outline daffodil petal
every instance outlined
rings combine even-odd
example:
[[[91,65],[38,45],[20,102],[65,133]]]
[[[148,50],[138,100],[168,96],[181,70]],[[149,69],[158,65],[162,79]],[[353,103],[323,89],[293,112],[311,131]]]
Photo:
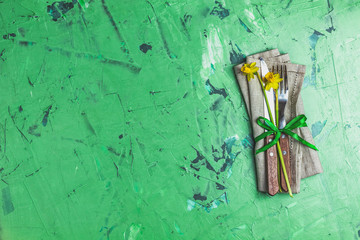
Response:
[[[254,62],[250,64],[250,68],[254,67],[256,64],[256,62]]]
[[[254,67],[253,69],[252,67],[252,72],[254,73],[258,71],[260,69],[258,67]]]
[[[276,90],[278,89],[279,85],[278,83],[273,83],[273,89]]]

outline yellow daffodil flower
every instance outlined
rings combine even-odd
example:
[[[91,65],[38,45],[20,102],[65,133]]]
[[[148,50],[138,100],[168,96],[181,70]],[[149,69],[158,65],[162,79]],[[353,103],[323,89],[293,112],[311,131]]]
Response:
[[[241,69],[242,73],[247,76],[247,80],[249,81],[254,78],[254,73],[256,73],[257,72],[259,68],[255,66],[256,64],[256,62],[254,62],[250,64],[244,64]]]
[[[284,79],[280,78],[280,76],[279,74],[275,74],[272,72],[268,72],[265,76],[264,80],[265,84],[265,90],[269,91],[272,87],[275,91],[276,90],[279,88],[279,82],[280,82]]]

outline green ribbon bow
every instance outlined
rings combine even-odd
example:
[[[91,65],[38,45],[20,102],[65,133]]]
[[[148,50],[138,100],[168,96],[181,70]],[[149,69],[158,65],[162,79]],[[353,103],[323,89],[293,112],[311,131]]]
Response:
[[[292,132],[293,129],[301,127],[307,127],[306,120],[307,119],[305,115],[299,115],[293,119],[282,129],[278,129],[272,122],[267,119],[263,117],[259,117],[257,120],[257,124],[268,131],[263,133],[255,138],[255,142],[257,142],[262,139],[270,135],[275,134],[275,136],[274,140],[269,143],[256,151],[256,154],[265,151],[276,144],[278,141],[282,133],[286,134],[290,136],[305,145],[313,149],[318,151],[318,149],[313,145],[305,140],[295,133]],[[260,121],[263,120],[264,122]]]

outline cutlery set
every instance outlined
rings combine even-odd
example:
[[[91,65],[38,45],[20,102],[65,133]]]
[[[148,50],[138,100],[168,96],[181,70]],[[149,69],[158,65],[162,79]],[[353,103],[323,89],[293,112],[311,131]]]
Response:
[[[282,169],[278,160],[278,154],[275,144],[266,151],[266,163],[267,173],[268,193],[273,196],[282,189],[283,191],[287,192],[288,190],[285,180],[284,173]],[[279,114],[277,124],[278,129],[282,129],[286,126],[285,113],[285,107],[288,100],[288,85],[287,70],[286,65],[277,65],[275,69],[274,65],[271,71],[275,74],[279,74],[282,79],[278,91],[278,110]],[[279,141],[290,185],[291,185],[291,168],[290,164],[289,143],[289,137],[285,134],[281,134]],[[276,119],[276,113],[275,109],[276,101],[275,95],[273,91],[266,91],[266,93],[269,103],[272,115],[272,119]],[[263,79],[269,71],[266,62],[260,57],[261,76]],[[265,138],[265,144],[267,144],[274,140],[274,135],[271,135]],[[268,110],[266,105],[264,102],[264,112],[265,118],[270,119]],[[279,178],[279,174],[280,176],[280,181]]]

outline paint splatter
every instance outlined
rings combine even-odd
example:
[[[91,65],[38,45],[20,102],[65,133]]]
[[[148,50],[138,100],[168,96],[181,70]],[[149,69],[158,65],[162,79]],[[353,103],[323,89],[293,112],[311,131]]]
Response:
[[[231,168],[235,160],[240,153],[240,151],[234,151],[234,146],[240,146],[236,143],[239,139],[237,135],[233,136],[225,139],[223,144],[219,147],[212,146],[211,155],[206,157],[197,149],[193,147],[196,153],[196,157],[190,162],[190,167],[179,167],[184,171],[191,174],[199,180],[208,182],[208,186],[213,186],[218,191],[222,191],[227,188],[225,185],[227,180],[231,176],[232,172]],[[207,188],[206,190],[202,191],[203,193],[202,195],[198,189],[194,194],[192,198],[196,201],[204,202],[202,206],[209,209],[215,204],[219,203],[217,198],[214,199],[214,195],[209,195]],[[189,203],[188,209],[191,209],[191,202],[187,202]],[[194,187],[195,190],[199,187]]]
[[[225,168],[224,171],[227,167],[227,178],[231,178],[230,177],[232,173],[232,166],[235,160],[240,153],[240,151],[234,152],[233,151],[233,147],[236,146],[235,142],[239,140],[239,139],[238,135],[234,135],[236,136],[229,137],[225,139],[224,143],[226,146],[226,151],[228,156],[226,157],[225,164],[224,163]],[[226,167],[225,165],[226,163]]]
[[[18,31],[21,35],[23,37],[25,37],[26,30],[22,27],[20,27],[19,26]]]
[[[177,223],[175,222],[174,221],[174,226],[177,232],[181,235],[185,234],[181,231],[181,230]]]
[[[68,2],[62,1],[55,2],[50,5],[47,6],[47,13],[51,16],[53,21],[58,21],[59,18],[63,18],[67,12],[74,8],[74,4],[78,1],[74,0],[72,2]]]
[[[217,88],[215,87],[211,84],[209,79],[208,78],[205,84],[205,87],[207,91],[208,91],[210,95],[217,94],[221,95],[225,98],[229,95],[227,94],[225,89],[223,88]]]
[[[206,196],[202,196],[201,193],[198,193],[193,195],[194,200],[198,200],[203,201],[207,200],[207,197]]]
[[[190,23],[190,21],[192,17],[193,16],[185,14],[183,18],[180,18],[180,21],[183,28],[184,33],[189,41],[191,40],[191,37],[189,33],[187,25],[191,24]]]
[[[206,28],[205,30],[204,28],[203,35],[206,39],[208,37],[207,32]]]
[[[166,40],[162,24],[159,20],[156,13],[154,8],[152,4],[148,1],[147,2],[151,7],[155,17],[156,22],[161,38],[163,42],[164,47],[169,58],[172,59],[176,58],[177,57],[173,54],[171,52],[169,48],[167,40]]]
[[[105,2],[105,0],[101,0],[103,8],[107,16],[108,16],[109,20],[115,31],[117,36],[120,41],[120,48],[122,51],[126,56],[129,62],[132,63],[134,62],[132,58],[130,57],[130,53],[128,47],[127,49],[126,43],[120,32],[118,27],[117,26],[115,21],[110,11]],[[73,0],[75,1],[77,0]]]
[[[52,107],[52,104],[47,110],[45,113],[45,114],[42,120],[42,125],[45,126],[46,126],[48,122],[48,118],[50,111]]]
[[[312,124],[311,129],[313,138],[314,138],[319,135],[325,126],[327,121],[326,119],[325,121],[321,122],[322,121],[315,122],[317,123]]]
[[[246,58],[246,56],[238,46],[239,45],[235,44],[237,51],[235,51],[234,47],[231,41],[230,41],[229,45],[230,45],[232,50],[230,52],[230,60],[231,64],[239,64],[244,62]]]
[[[293,0],[289,0],[289,1],[286,7],[284,8],[287,9],[290,7],[290,6]]]
[[[334,28],[333,21],[333,20],[331,16],[330,17],[330,13],[333,11],[333,7],[330,3],[330,0],[327,0],[328,8],[328,12],[330,20],[331,26],[325,30],[329,33],[332,33],[330,32],[337,30]]]
[[[334,28],[333,21],[333,20],[331,16],[329,16],[331,24],[331,26],[325,30],[329,33],[332,33],[330,32],[337,30]]]
[[[29,127],[28,132],[28,133],[37,137],[40,137],[41,135],[40,131],[39,133],[38,130],[38,125],[33,125]]]
[[[50,52],[54,52],[55,51],[62,55],[63,55],[69,58],[72,56],[74,56],[78,58],[82,58],[92,60],[96,60],[101,62],[101,63],[124,67],[128,69],[130,71],[136,74],[140,72],[142,68],[130,63],[117,60],[116,59],[106,58],[102,55],[101,54],[97,55],[86,53],[69,51],[65,49],[53,47],[45,46],[45,49]]]
[[[325,35],[321,33],[315,30],[314,30],[313,34],[309,37],[310,45],[313,50],[315,50],[316,45],[318,40],[320,36],[324,36]]]
[[[219,168],[218,174],[219,174],[226,171],[227,169],[227,177],[228,179],[231,175],[231,168],[235,159],[241,153],[239,152],[233,152],[232,149],[238,139],[239,139],[237,135],[224,139],[224,144],[220,147],[221,151],[220,151],[213,146],[212,147],[212,152],[213,160],[216,162],[220,161],[218,160],[223,160],[224,162],[220,169]]]
[[[3,49],[0,53],[0,58],[3,62],[4,61],[6,60],[7,59],[3,57],[5,52],[5,49]]]
[[[152,46],[148,44],[144,43],[142,45],[141,44],[139,48],[143,53],[147,53],[148,50],[152,50]]]
[[[223,190],[227,188],[223,185],[218,183],[216,183],[216,189],[219,190]]]
[[[304,87],[308,86],[306,85],[316,86],[316,74],[319,69],[317,69],[317,60],[315,48],[320,37],[325,35],[321,33],[315,30],[314,30],[313,34],[309,37],[309,42],[311,49],[312,53],[311,55],[312,67],[310,77],[308,76],[307,75],[304,79]]]
[[[215,100],[215,102],[211,105],[210,109],[211,111],[215,111],[219,110],[222,105],[224,101],[224,99],[220,97],[219,98]]]
[[[3,34],[3,39],[8,40],[6,39],[10,39],[16,37],[16,34],[14,33],[9,33],[4,35]]]
[[[143,225],[139,224],[133,224],[135,223],[131,224],[130,228],[129,229],[129,233],[128,238],[125,239],[131,240],[135,240],[137,239],[137,235],[140,233],[141,227]]]
[[[253,33],[252,32],[244,22],[239,18],[238,17],[241,26],[249,33]]]
[[[229,9],[225,9],[220,2],[216,1],[215,0],[215,4],[219,5],[217,6],[215,6],[210,13],[210,15],[218,16],[218,17],[222,20],[228,16],[229,16]]]
[[[82,112],[81,115],[82,115],[86,126],[89,131],[94,135],[96,135],[95,129],[94,129],[87,116],[85,112]]]
[[[18,41],[19,45],[27,47],[28,46],[32,46],[36,44],[36,42],[28,41],[19,41],[19,43]]]
[[[9,187],[6,187],[2,189],[2,202],[3,202],[2,206],[4,215],[7,215],[14,211],[14,206],[12,202],[11,196],[10,189]]]
[[[187,210],[190,211],[194,209],[197,206],[201,208],[207,212],[208,213],[210,213],[213,209],[217,208],[222,204],[227,204],[229,203],[226,192],[223,193],[223,194],[218,197],[207,204],[201,204],[197,202],[191,200],[187,200]]]
[[[29,174],[25,175],[25,177],[29,177],[32,176],[37,173],[43,168],[41,166],[40,168]],[[74,189],[74,191],[75,191],[75,190]]]
[[[251,135],[250,134],[246,136],[241,142],[241,143],[244,148],[253,148],[254,146],[254,141]]]

